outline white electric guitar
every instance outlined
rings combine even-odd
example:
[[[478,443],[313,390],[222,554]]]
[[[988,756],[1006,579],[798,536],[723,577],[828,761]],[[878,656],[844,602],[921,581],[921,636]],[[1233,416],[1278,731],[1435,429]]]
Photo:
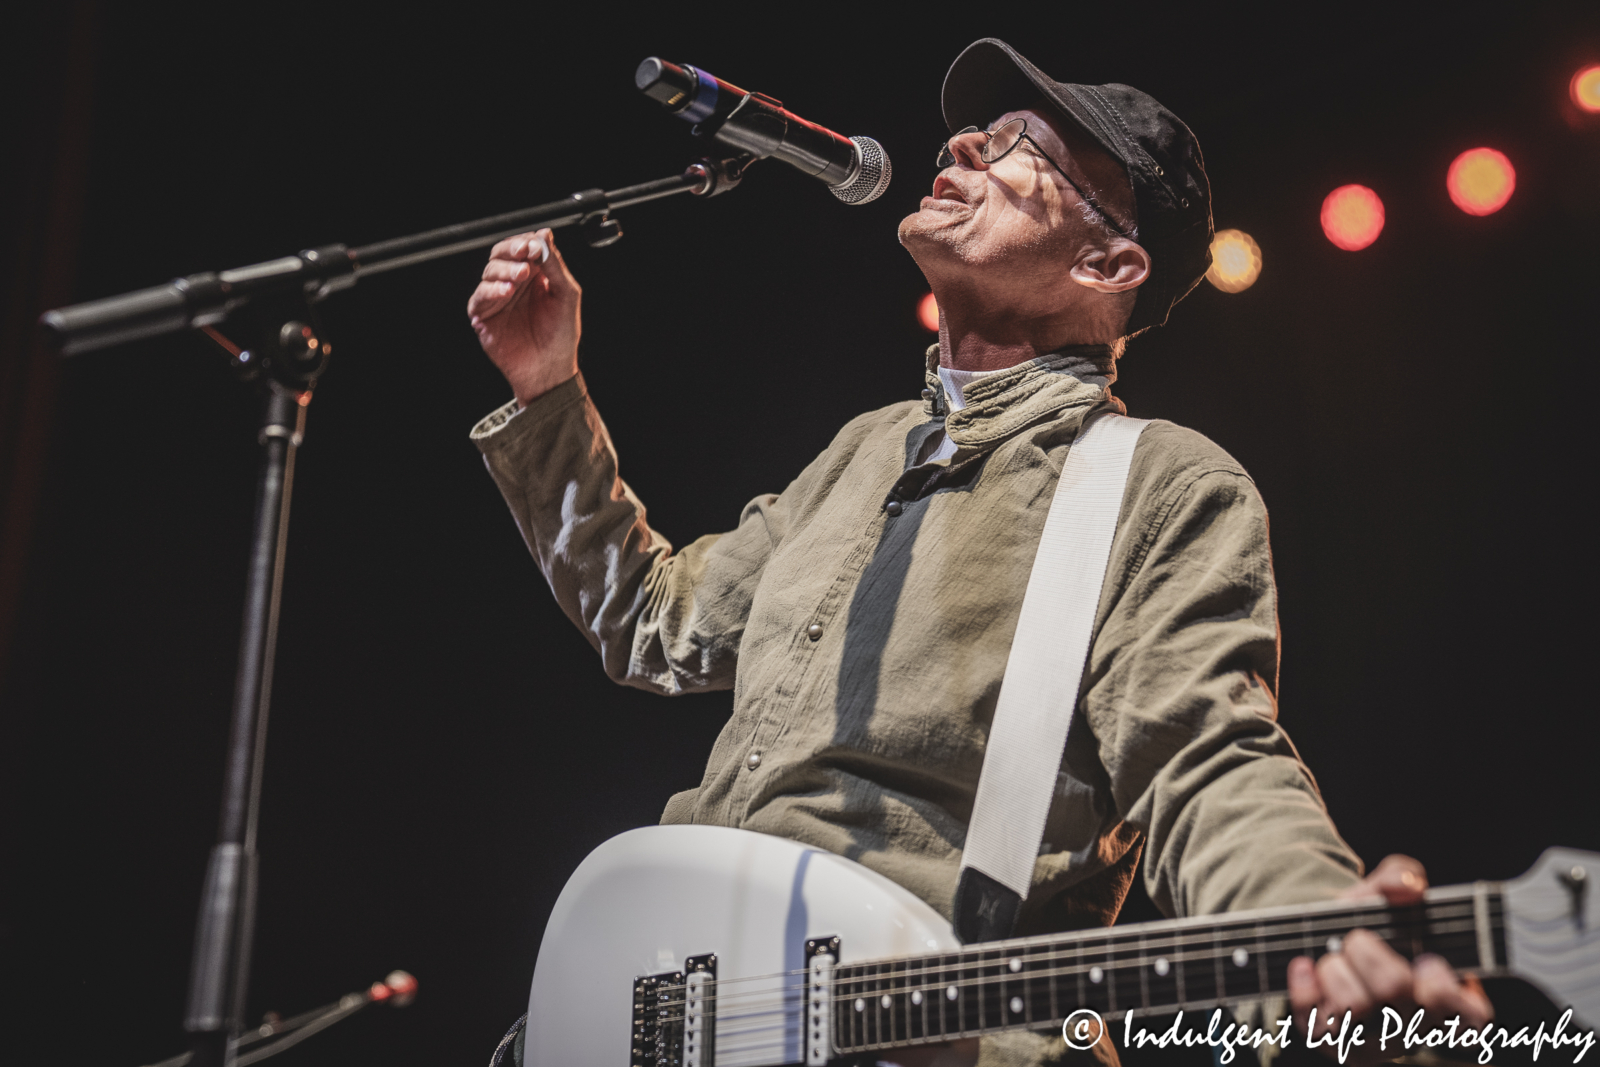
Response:
[[[1285,991],[1288,961],[1338,950],[1341,938],[1359,926],[1379,934],[1405,956],[1437,952],[1464,974],[1523,977],[1589,1027],[1600,1023],[1600,854],[1552,848],[1521,879],[1430,889],[1418,906],[1341,902],[1139,924],[963,947],[940,915],[903,888],[848,859],[776,837],[713,826],[669,826],[632,830],[601,845],[574,873],[554,906],[538,957],[530,998],[524,1062],[529,1067],[770,1067],[799,1063],[814,1067],[875,1053],[1014,1029],[1056,1029],[1081,1007],[1112,1021],[1130,1010],[1153,1013],[1204,1009]]]

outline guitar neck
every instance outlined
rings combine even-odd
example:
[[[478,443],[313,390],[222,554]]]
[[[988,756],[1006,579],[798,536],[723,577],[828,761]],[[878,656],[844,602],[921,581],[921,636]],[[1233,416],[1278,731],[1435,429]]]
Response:
[[[1079,1008],[1092,1008],[1108,1021],[1132,1011],[1159,1014],[1217,1006],[1286,992],[1288,963],[1297,956],[1319,957],[1339,950],[1345,937],[1357,927],[1371,931],[1408,959],[1434,952],[1463,972],[1492,973],[1506,960],[1503,897],[1498,882],[1430,889],[1420,904],[1394,908],[1381,903],[1338,903],[1143,924],[971,946],[961,952],[839,965],[833,969],[833,1026],[835,1051],[845,1053],[937,1042],[1012,1029],[1058,1025]]]

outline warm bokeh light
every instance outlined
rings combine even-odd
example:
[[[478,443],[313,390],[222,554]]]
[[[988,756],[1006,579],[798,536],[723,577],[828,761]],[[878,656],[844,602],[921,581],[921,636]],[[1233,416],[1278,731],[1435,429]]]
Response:
[[[1226,229],[1216,232],[1211,246],[1212,264],[1204,277],[1222,292],[1236,293],[1248,288],[1256,281],[1261,271],[1262,261],[1259,246],[1248,234],[1236,229]]]
[[[1581,69],[1574,75],[1570,87],[1571,98],[1578,107],[1590,113],[1600,113],[1600,64],[1592,64]]]
[[[1447,173],[1447,189],[1452,200],[1460,209],[1469,214],[1479,216],[1491,214],[1505,205],[1515,188],[1515,172],[1508,158],[1502,153],[1490,148],[1478,148],[1461,153],[1452,163]]]
[[[927,329],[932,332],[937,332],[939,328],[939,311],[937,303],[933,294],[929,292],[922,297],[918,305],[917,314],[919,322]]]
[[[1326,197],[1321,207],[1321,224],[1328,239],[1339,248],[1351,251],[1363,249],[1376,240],[1384,226],[1385,214],[1382,202],[1373,190],[1362,185],[1353,184],[1338,187]]]

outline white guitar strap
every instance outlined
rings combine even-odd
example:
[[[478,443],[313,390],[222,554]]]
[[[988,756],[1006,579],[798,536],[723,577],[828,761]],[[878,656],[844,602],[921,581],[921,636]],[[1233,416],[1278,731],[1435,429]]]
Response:
[[[967,836],[955,906],[957,935],[966,943],[1009,937],[1021,902],[1027,896],[1073,717],[1133,453],[1147,421],[1109,414],[1094,419],[1071,445],[1060,476],[1028,582],[988,741]]]

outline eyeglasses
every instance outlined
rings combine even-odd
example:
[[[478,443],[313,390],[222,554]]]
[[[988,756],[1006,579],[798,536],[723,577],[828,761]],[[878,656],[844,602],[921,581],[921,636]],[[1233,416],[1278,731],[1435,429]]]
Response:
[[[1086,204],[1100,216],[1112,230],[1121,236],[1131,239],[1131,235],[1121,226],[1099,205],[1097,200],[1073,179],[1027,132],[1026,119],[1016,118],[1005,123],[993,131],[985,131],[975,126],[965,128],[943,142],[935,164],[941,170],[954,165],[958,159],[949,147],[954,137],[975,133],[982,133],[987,138],[979,155],[984,162],[992,165],[1010,153],[1024,140],[1028,141],[1036,152],[1055,168]]]

